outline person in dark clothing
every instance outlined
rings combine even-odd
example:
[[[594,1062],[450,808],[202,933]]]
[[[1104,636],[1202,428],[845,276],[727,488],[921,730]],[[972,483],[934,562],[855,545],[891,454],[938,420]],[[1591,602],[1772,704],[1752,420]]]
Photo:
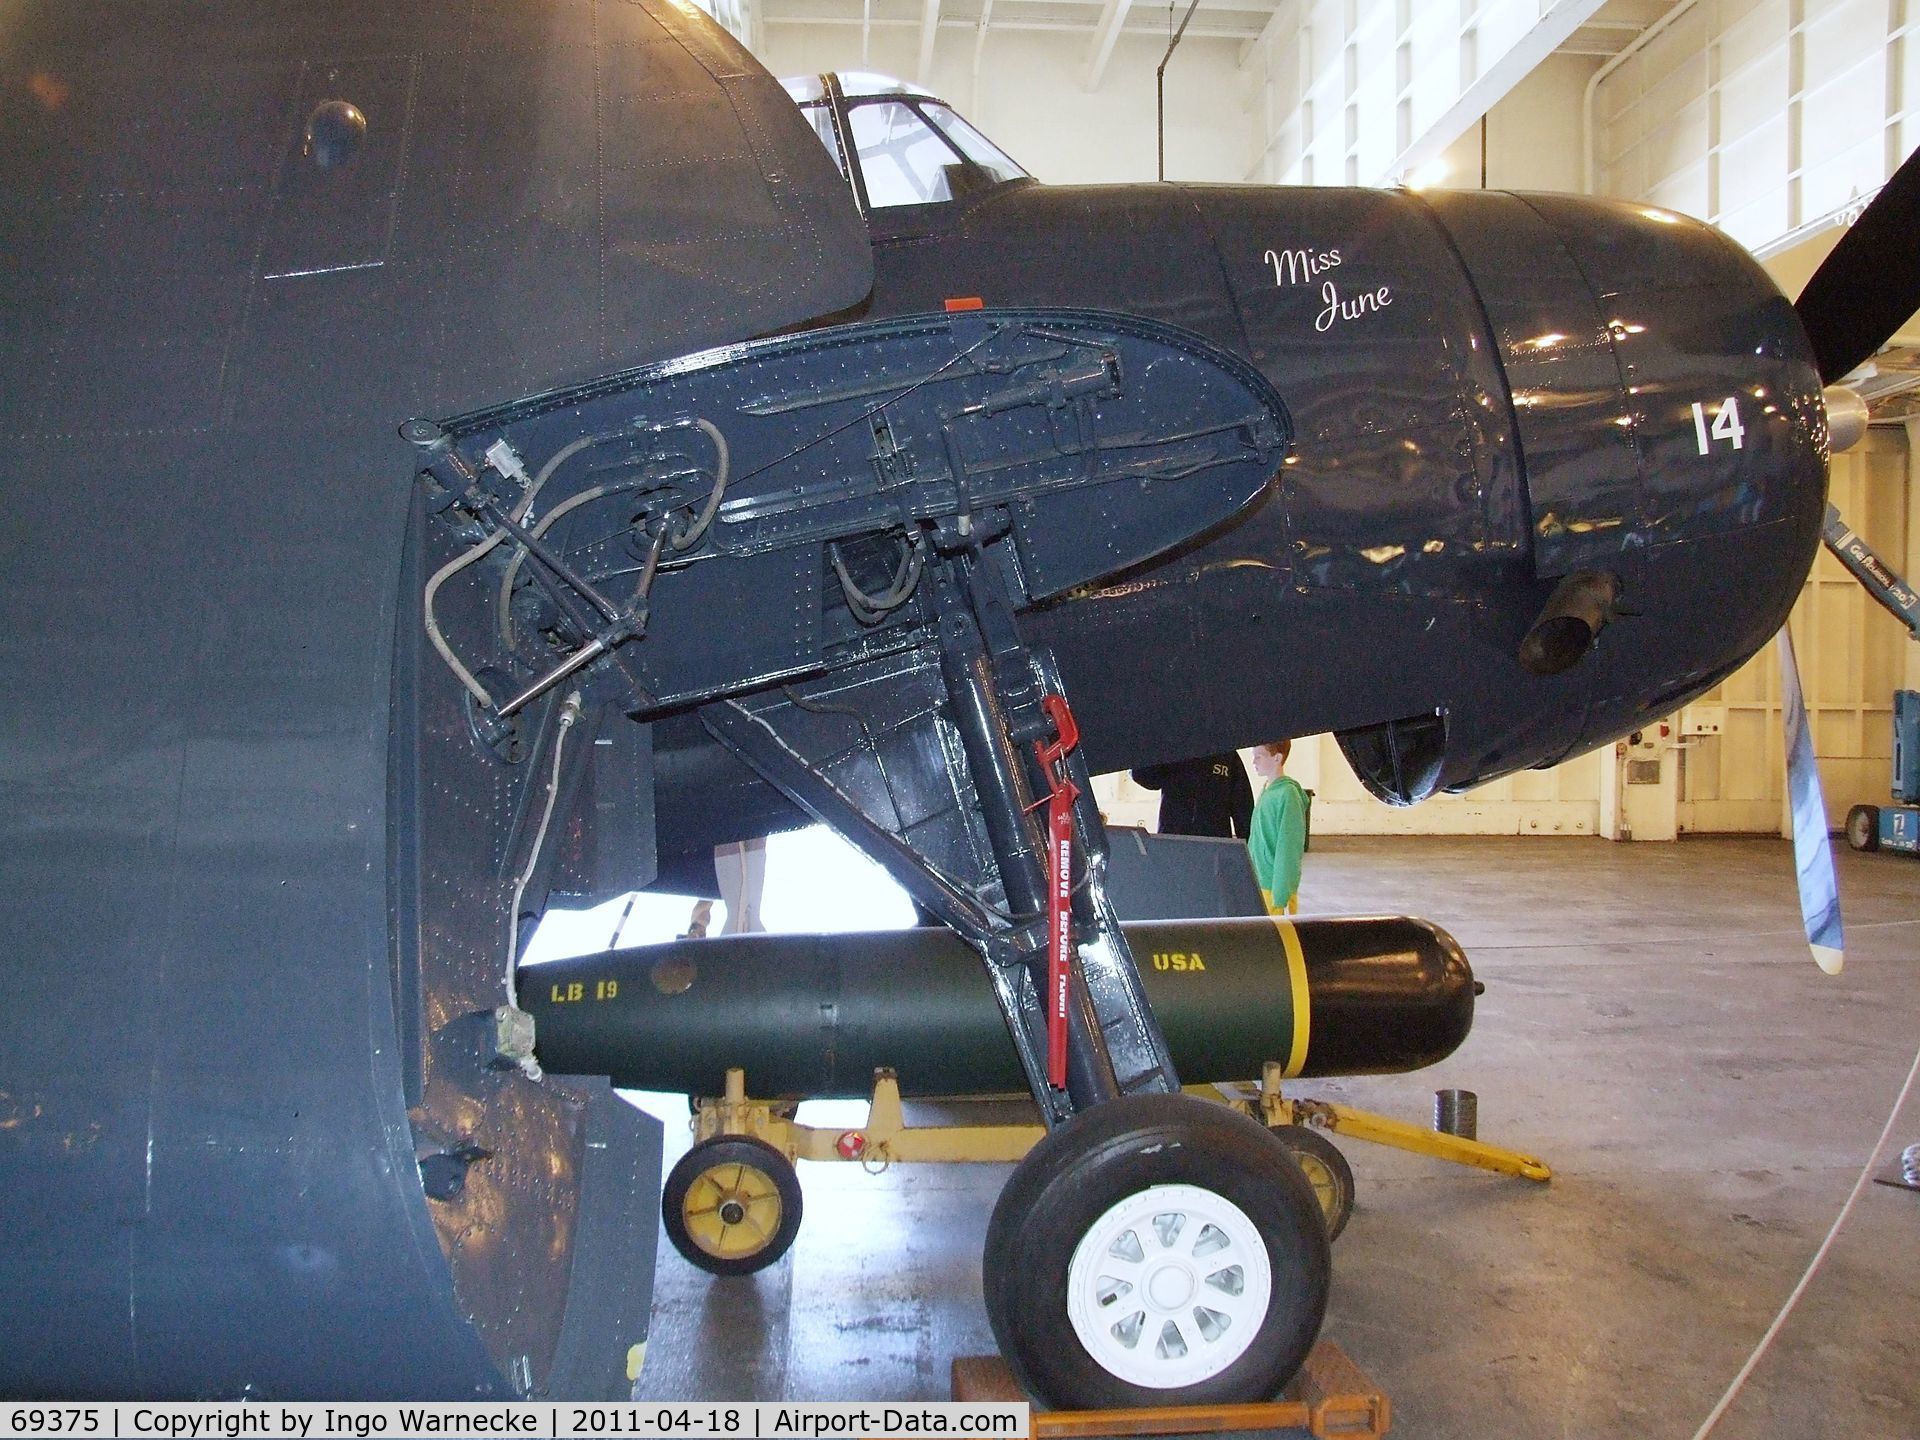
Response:
[[[1145,788],[1162,792],[1158,821],[1158,833],[1165,835],[1188,835],[1246,839],[1248,834],[1254,799],[1246,773],[1237,753],[1230,751],[1224,754],[1132,770],[1133,781]]]

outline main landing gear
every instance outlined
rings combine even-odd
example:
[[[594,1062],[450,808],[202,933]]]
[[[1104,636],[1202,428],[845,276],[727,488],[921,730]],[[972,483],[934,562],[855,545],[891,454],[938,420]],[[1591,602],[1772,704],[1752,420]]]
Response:
[[[1014,1373],[1028,1389],[1063,1408],[1122,1408],[1148,1404],[1225,1403],[1268,1398],[1300,1368],[1317,1335],[1327,1302],[1330,1268],[1327,1232],[1313,1189],[1285,1146],[1254,1120],[1183,1094],[1122,1097],[1090,1109],[1052,1131],[1014,1172],[994,1210],[986,1239],[985,1300],[995,1335]]]
[[[1257,1121],[1179,1091],[1173,1065],[1104,887],[1105,837],[1060,681],[1048,658],[1021,643],[1000,569],[966,537],[936,532],[923,574],[937,645],[828,684],[802,685],[713,707],[704,717],[711,733],[807,809],[853,839],[981,954],[1048,1134],[1018,1165],[993,1212],[984,1255],[985,1298],[993,1328],[1012,1370],[1040,1400],[1059,1409],[1267,1400],[1302,1365],[1323,1320],[1330,1280],[1329,1231],[1344,1207],[1336,1192],[1325,1210],[1297,1155],[1351,1203],[1351,1179],[1307,1136],[1292,1146]],[[902,758],[959,753],[965,765],[914,766]]]

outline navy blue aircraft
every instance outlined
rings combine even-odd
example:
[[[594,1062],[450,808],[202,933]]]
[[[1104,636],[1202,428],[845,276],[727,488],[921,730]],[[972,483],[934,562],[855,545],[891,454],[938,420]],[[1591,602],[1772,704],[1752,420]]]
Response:
[[[1300,1171],[1260,1126],[1186,1098],[1109,900],[1089,774],[1331,729],[1372,791],[1400,804],[1604,745],[1717,683],[1782,626],[1820,538],[1829,437],[1822,391],[1916,308],[1911,274],[1875,280],[1868,240],[1911,213],[1903,171],[1795,310],[1724,236],[1660,209],[1558,197],[1245,187],[1042,187],[931,96],[865,80],[781,87],[710,22],[660,0],[182,0],[113,7],[21,0],[0,14],[0,422],[6,457],[0,999],[0,1394],[68,1397],[569,1397],[623,1393],[647,1330],[660,1134],[600,1079],[548,1077],[514,978],[523,936],[548,906],[668,882],[728,842],[817,816],[879,860],[981,956],[1049,1135],[1009,1182],[988,1235],[987,1306],[1017,1371],[1055,1404],[1270,1395],[1306,1354],[1326,1305],[1327,1241]]]

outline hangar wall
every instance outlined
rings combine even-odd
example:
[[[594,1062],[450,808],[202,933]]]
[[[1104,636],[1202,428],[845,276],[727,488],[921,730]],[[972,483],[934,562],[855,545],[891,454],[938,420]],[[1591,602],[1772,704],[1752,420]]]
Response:
[[[1588,166],[1594,192],[1647,200],[1709,220],[1760,254],[1824,230],[1876,189],[1920,142],[1920,17],[1908,19],[1909,6],[1877,0],[1688,0],[1597,75],[1590,106],[1592,148]]]
[[[1406,179],[1450,145],[1599,8],[1600,0],[1462,0],[1450,5],[1411,5],[1402,0],[1307,0],[1279,6],[1260,37],[1248,47],[1247,62],[1260,90],[1252,113],[1257,141],[1252,179],[1285,184],[1378,185]]]

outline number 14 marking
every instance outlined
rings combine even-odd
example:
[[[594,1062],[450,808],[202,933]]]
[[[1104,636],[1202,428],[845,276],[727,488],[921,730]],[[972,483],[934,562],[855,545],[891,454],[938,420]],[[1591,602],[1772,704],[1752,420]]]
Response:
[[[1699,455],[1709,454],[1711,441],[1728,440],[1735,451],[1743,447],[1744,428],[1739,419],[1737,397],[1731,395],[1725,398],[1711,424],[1710,430],[1704,406],[1701,402],[1694,402],[1691,407]]]

